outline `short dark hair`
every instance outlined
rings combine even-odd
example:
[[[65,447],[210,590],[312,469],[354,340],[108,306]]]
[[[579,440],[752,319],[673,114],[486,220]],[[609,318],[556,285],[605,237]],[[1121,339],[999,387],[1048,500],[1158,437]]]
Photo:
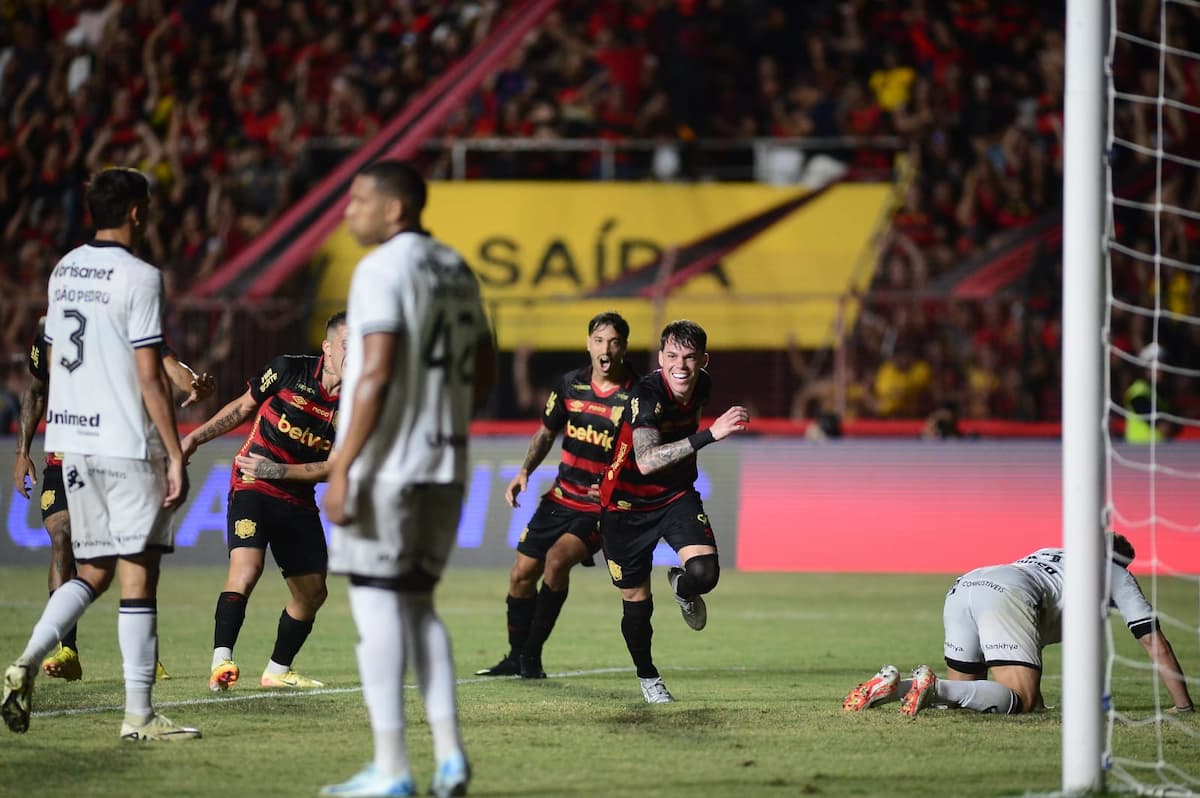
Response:
[[[325,338],[330,339],[331,335],[335,332],[338,327],[347,323],[347,312],[343,310],[335,313],[328,318],[325,327]]]
[[[374,178],[376,185],[376,189],[383,194],[400,199],[404,206],[405,216],[411,220],[419,219],[427,200],[427,183],[417,169],[407,162],[398,160],[382,160],[373,162],[359,171],[358,176]]]
[[[664,349],[668,341],[673,338],[677,343],[691,348],[698,352],[705,353],[707,345],[707,335],[704,329],[695,322],[685,319],[671,321],[663,329],[660,342],[660,349]]]
[[[103,170],[92,177],[87,189],[87,204],[97,230],[117,229],[123,226],[132,207],[149,201],[149,180],[139,171],[131,168],[116,167]]]
[[[588,328],[589,335],[602,326],[611,326],[622,339],[628,341],[630,328],[628,322],[618,313],[614,311],[608,311],[597,314],[589,321]]]
[[[1112,552],[1112,558],[1113,562],[1123,567],[1127,567],[1131,564],[1135,557],[1135,549],[1128,539],[1124,535],[1118,534],[1113,535]]]

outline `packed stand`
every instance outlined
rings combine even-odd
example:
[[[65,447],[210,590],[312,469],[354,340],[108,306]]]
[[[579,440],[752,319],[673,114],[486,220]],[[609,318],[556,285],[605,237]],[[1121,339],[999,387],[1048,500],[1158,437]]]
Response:
[[[497,0],[448,4],[432,0],[396,3],[383,0],[172,3],[81,0],[71,3],[15,3],[0,10],[6,35],[0,41],[0,246],[0,351],[9,362],[24,355],[43,305],[48,273],[60,255],[87,235],[82,186],[88,174],[109,165],[136,166],[156,182],[155,219],[147,232],[147,257],[162,267],[169,297],[180,295],[242,249],[330,166],[315,162],[307,142],[316,138],[366,137],[489,32],[502,6]],[[181,354],[199,367],[221,363],[236,325],[228,312],[216,314],[209,331],[176,335]]]

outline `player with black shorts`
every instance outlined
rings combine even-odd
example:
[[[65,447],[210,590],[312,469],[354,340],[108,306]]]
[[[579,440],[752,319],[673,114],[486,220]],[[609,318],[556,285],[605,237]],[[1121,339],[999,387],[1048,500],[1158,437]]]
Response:
[[[216,604],[213,653],[209,686],[212,691],[226,691],[236,683],[241,673],[232,652],[245,619],[247,601],[262,574],[268,545],[292,596],[280,616],[273,653],[260,679],[261,687],[314,688],[324,684],[296,673],[291,665],[312,629],[316,614],[326,599],[327,545],[315,498],[315,483],[328,478],[328,453],[332,450],[345,349],[346,317],[344,311],[329,318],[320,356],[283,355],[275,358],[248,382],[248,390],[183,439],[183,451],[188,458],[199,445],[235,428],[254,415],[253,427],[234,460],[227,514],[227,540],[230,562],[227,580]]]
[[[704,368],[708,362],[706,333],[699,325],[686,319],[668,323],[660,337],[659,368],[635,384],[621,425],[613,458],[604,473],[600,488],[602,508],[600,525],[603,545],[613,583],[622,592],[623,604],[622,632],[635,665],[645,700],[650,704],[674,701],[653,662],[651,647],[653,606],[650,585],[654,548],[662,538],[676,551],[683,566],[669,569],[668,580],[685,621],[696,631],[706,626],[706,608],[702,595],[714,589],[720,576],[716,541],[695,485],[698,449],[746,428],[749,412],[742,406],[731,407],[702,432],[698,429],[703,407],[711,398],[712,382]]]
[[[62,454],[46,451],[39,496],[43,524],[50,538],[51,560],[48,577],[48,588],[51,593],[76,575],[76,565],[72,550],[70,520],[62,474]],[[14,486],[26,498],[30,498],[30,486],[38,484],[34,465],[29,453],[35,431],[44,414],[49,382],[49,369],[46,360],[49,348],[44,336],[44,325],[40,322],[30,349],[27,364],[32,379],[22,396],[14,472]],[[164,346],[163,366],[176,388],[188,395],[181,406],[185,407],[210,395],[215,388],[215,379],[208,374],[199,375],[175,357],[174,353]],[[73,624],[63,635],[58,647],[41,663],[42,670],[47,676],[72,681],[82,678],[82,666],[78,654],[77,627]],[[160,661],[156,666],[156,678],[168,678]]]
[[[587,344],[591,365],[565,374],[552,392],[542,414],[542,424],[531,440],[522,467],[507,487],[505,497],[511,507],[518,507],[517,497],[527,486],[529,475],[540,465],[563,430],[562,457],[554,485],[542,498],[520,539],[510,577],[507,599],[507,626],[510,650],[495,666],[477,671],[477,675],[520,675],[525,678],[545,678],[541,660],[543,647],[556,622],[568,594],[570,570],[577,564],[594,565],[593,556],[600,550],[599,503],[590,494],[611,457],[617,427],[635,377],[624,361],[630,326],[617,312],[604,312],[589,320]],[[542,578],[540,592],[536,584]]]

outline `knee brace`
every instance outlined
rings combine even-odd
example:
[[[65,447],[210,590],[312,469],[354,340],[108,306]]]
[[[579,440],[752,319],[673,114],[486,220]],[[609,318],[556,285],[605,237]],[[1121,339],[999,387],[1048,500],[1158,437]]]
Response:
[[[720,570],[717,554],[707,554],[693,557],[688,560],[684,566],[685,573],[689,578],[690,586],[695,592],[691,595],[705,594],[713,590],[718,583]]]

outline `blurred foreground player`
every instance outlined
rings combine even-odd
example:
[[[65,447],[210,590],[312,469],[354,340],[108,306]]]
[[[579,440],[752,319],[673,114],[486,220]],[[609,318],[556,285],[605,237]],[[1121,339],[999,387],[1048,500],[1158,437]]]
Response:
[[[374,741],[373,762],[346,782],[324,787],[320,794],[339,796],[414,795],[415,787],[408,760],[404,716],[404,680],[409,660],[413,661],[432,737],[436,764],[431,791],[441,797],[464,794],[471,775],[458,727],[454,668],[449,637],[434,607],[434,592],[455,542],[466,480],[469,423],[473,407],[483,401],[495,379],[494,349],[476,278],[461,256],[423,231],[420,220],[427,194],[425,181],[409,163],[382,160],[366,167],[354,177],[345,214],[348,229],[361,245],[377,246],[356,265],[349,290],[347,360],[339,411],[341,420],[325,502],[326,515],[335,525],[330,548],[330,570],[350,577],[349,598],[359,637],[356,653]]]

